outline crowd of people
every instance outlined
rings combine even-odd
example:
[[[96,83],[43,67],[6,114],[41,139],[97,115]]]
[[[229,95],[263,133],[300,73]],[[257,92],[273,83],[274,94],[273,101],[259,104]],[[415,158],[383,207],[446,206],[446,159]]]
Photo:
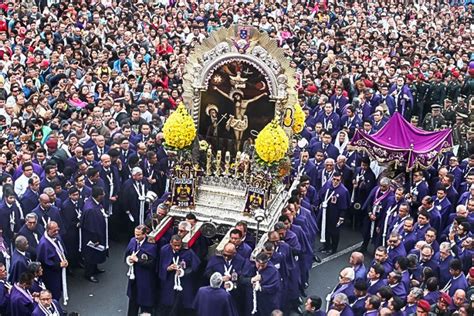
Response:
[[[474,227],[474,60],[471,49],[473,1],[439,0],[373,1],[280,0],[248,1],[190,0],[125,1],[111,0],[29,1],[5,0],[0,5],[0,315],[60,315],[67,300],[67,275],[83,268],[86,280],[97,284],[103,271],[98,265],[106,262],[110,238],[120,239],[123,232],[134,234],[126,250],[129,306],[128,315],[143,313],[166,315],[288,315],[293,311],[309,315],[325,315],[322,298],[306,295],[310,270],[318,252],[328,254],[337,253],[341,230],[349,221],[363,228],[362,248],[350,256],[349,266],[340,272],[338,284],[326,299],[328,315],[473,315],[474,309],[473,231]],[[299,98],[307,119],[299,139],[292,140],[292,174],[298,182],[261,252],[250,262],[255,240],[244,222],[236,223],[221,254],[208,254],[209,240],[201,236],[189,240],[198,219],[191,213],[175,228],[171,227],[155,241],[147,237],[151,226],[167,216],[169,161],[162,130],[164,122],[182,100],[184,68],[189,55],[213,31],[236,23],[253,26],[275,39],[297,73]],[[424,130],[452,129],[455,147],[426,170],[414,170],[404,185],[396,186],[384,173],[380,175],[370,157],[348,145],[357,128],[373,135],[397,112]],[[364,256],[373,247],[374,261],[366,267]],[[160,197],[149,206],[147,192],[153,191]],[[313,250],[319,237],[323,246]]]

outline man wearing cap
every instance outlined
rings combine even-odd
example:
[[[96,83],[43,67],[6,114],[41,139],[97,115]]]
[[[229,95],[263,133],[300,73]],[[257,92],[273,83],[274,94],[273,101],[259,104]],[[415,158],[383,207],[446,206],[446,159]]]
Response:
[[[221,273],[215,271],[210,278],[210,286],[200,287],[197,293],[193,304],[193,308],[196,312],[198,316],[206,316],[210,315],[221,316],[237,316],[239,315],[231,296],[222,286],[224,279]]]
[[[442,126],[446,124],[446,122],[443,116],[440,111],[441,107],[439,104],[432,104],[431,107],[431,113],[428,113],[424,118],[422,126],[424,130],[429,131],[434,131],[439,130]]]
[[[444,117],[447,122],[451,125],[452,125],[455,123],[455,119],[456,113],[454,106],[453,108],[453,103],[451,99],[450,98],[446,98],[444,101],[444,106],[441,111],[441,113]]]
[[[441,292],[441,294],[436,304],[432,305],[430,309],[430,312],[436,315],[442,316],[451,314],[449,312],[449,307],[452,303],[452,299],[447,293]]]
[[[446,87],[444,83],[442,82],[443,76],[441,72],[436,72],[434,75],[434,79],[430,84],[429,88],[427,92],[427,105],[439,104],[443,104],[444,100],[446,96]]]
[[[279,271],[270,261],[270,257],[264,253],[259,253],[255,259],[255,263],[249,266],[241,281],[250,295],[247,296],[245,307],[246,312],[245,315],[253,314],[262,316],[271,314],[273,310],[278,309],[280,305],[279,297],[278,293],[281,289],[281,277]]]
[[[468,115],[464,113],[460,112],[456,112],[456,119],[455,123],[452,128],[453,138],[454,144],[459,146],[458,152],[458,156],[462,158],[467,157],[468,153],[467,135],[469,128],[465,123],[465,121],[468,117]]]
[[[142,170],[138,167],[134,167],[131,171],[132,177],[124,182],[121,192],[122,209],[127,215],[130,221],[136,226],[140,224],[143,224],[146,217],[146,211],[145,204],[146,194],[148,190],[148,186],[144,179]]]
[[[416,307],[416,316],[428,316],[430,313],[431,307],[428,301],[427,301],[423,299],[421,300],[419,300]]]

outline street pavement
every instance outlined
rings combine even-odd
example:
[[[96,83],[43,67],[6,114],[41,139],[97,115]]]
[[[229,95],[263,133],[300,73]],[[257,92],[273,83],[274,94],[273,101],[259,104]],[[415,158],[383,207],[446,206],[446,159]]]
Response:
[[[107,271],[98,276],[100,283],[96,284],[86,281],[83,277],[83,270],[75,270],[73,276],[68,277],[69,293],[69,303],[67,307],[68,312],[77,312],[85,316],[91,316],[126,315],[128,299],[126,295],[127,279],[126,273],[128,269],[124,261],[124,252],[127,244],[124,240],[123,242],[111,242],[110,249],[110,253],[106,263],[100,266]],[[319,295],[325,301],[326,295],[332,291],[333,287],[337,284],[339,271],[348,265],[348,261],[351,253],[360,246],[361,239],[360,232],[349,227],[343,227],[341,234],[341,238],[338,253],[328,256],[317,253],[323,261],[318,264],[313,264],[313,268],[310,273],[310,284],[306,292],[307,296],[314,295]],[[313,246],[316,251],[320,246],[319,241]],[[366,265],[370,262],[371,258],[366,258]]]

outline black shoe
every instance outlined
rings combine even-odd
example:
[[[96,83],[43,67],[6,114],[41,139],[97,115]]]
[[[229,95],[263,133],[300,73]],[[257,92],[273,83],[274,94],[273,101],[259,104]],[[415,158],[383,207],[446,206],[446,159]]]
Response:
[[[98,268],[97,268],[95,272],[97,274],[105,273],[106,271],[106,270]]]
[[[88,277],[85,278],[90,282],[95,283],[99,283],[99,281],[96,277],[92,276]]]
[[[320,252],[323,254],[329,254],[331,251],[329,249],[325,249]]]
[[[79,262],[78,265],[79,268],[84,269],[85,269],[85,267],[83,263],[84,262]]]
[[[315,255],[314,254],[313,259],[316,263],[320,263],[321,262],[321,258],[319,256]]]
[[[307,282],[305,282],[304,285],[304,289],[307,289],[309,287],[309,283]],[[305,296],[306,296],[306,295],[305,294]]]
[[[328,249],[324,246],[323,246],[317,249],[319,250],[316,251],[320,252],[323,252],[327,250]]]
[[[303,304],[303,299],[300,295],[300,297],[298,297],[298,300],[300,304]]]

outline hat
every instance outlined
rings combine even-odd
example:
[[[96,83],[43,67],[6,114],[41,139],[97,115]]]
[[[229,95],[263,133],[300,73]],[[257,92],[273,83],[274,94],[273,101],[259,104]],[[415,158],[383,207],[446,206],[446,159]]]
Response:
[[[311,93],[317,93],[317,87],[314,85],[310,85],[304,90]]]
[[[138,174],[138,173],[142,173],[142,169],[138,167],[134,167],[131,171],[132,176]]]
[[[35,58],[33,57],[28,57],[27,61],[26,59],[26,64],[31,64],[35,62]]]
[[[423,299],[421,300],[419,300],[417,304],[417,307],[421,308],[424,312],[430,312],[431,307],[428,301],[427,301]]]
[[[439,298],[439,301],[444,303],[448,305],[448,306],[451,305],[452,301],[451,297],[449,296],[450,295],[444,292],[441,292],[441,294]]]
[[[436,72],[434,76],[434,77],[438,79],[442,79],[443,77],[442,73],[440,72]]]
[[[46,142],[46,146],[47,146],[49,150],[56,150],[57,148],[57,140],[55,139],[50,139]]]
[[[63,120],[60,125],[61,128],[65,126],[70,124],[69,121],[65,120]]]
[[[425,75],[424,77],[423,73],[419,73],[418,75],[418,79],[423,80],[425,80]]]
[[[414,81],[415,80],[415,76],[412,74],[408,74],[407,76],[407,80]]]
[[[41,69],[42,68],[46,68],[49,67],[50,64],[48,60],[42,60],[40,64]]]
[[[441,109],[441,106],[438,104],[433,104],[432,106],[431,104],[431,109]]]

